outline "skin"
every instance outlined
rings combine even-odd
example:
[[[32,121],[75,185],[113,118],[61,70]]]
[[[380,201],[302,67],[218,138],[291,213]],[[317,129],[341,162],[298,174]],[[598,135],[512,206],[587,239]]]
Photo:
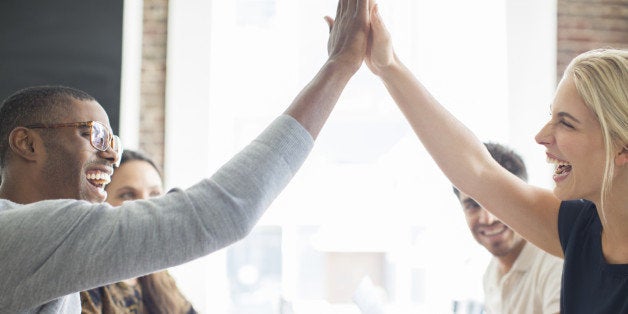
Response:
[[[11,165],[4,170],[2,186],[0,186],[0,197],[19,203],[29,203],[47,199],[79,199],[97,203],[105,201],[106,193],[103,186],[97,186],[87,179],[87,173],[98,171],[109,174],[113,173],[113,166],[117,157],[110,147],[105,153],[95,149],[90,143],[90,138],[87,129],[72,128],[44,129],[29,129],[18,127],[11,133],[12,151],[17,158],[12,158]],[[108,118],[103,108],[95,101],[73,100],[70,106],[72,110],[63,110],[59,123],[66,122],[98,121],[110,128]],[[55,140],[46,141],[40,132],[50,132],[50,137]]]
[[[124,202],[139,199],[146,199],[159,196],[163,194],[162,181],[159,174],[148,162],[140,160],[131,160],[120,165],[113,176],[111,182],[107,185],[106,190],[108,194],[106,201],[113,206],[119,206]]]
[[[622,147],[615,147],[615,174],[610,197],[605,204],[605,210],[601,213],[601,189],[606,158],[601,127],[595,115],[587,106],[579,94],[571,77],[565,77],[559,85],[552,107],[552,118],[536,136],[536,141],[546,147],[548,157],[569,162],[573,168],[566,177],[553,176],[556,183],[554,194],[561,199],[574,199],[581,198],[593,201],[596,205],[603,224],[602,241],[603,252],[607,262],[615,264],[628,264],[628,245],[625,241],[628,236],[628,227],[626,223],[628,219],[628,198],[626,194],[628,190],[628,183],[626,161],[628,154]]]
[[[464,213],[467,224],[474,238],[478,243],[486,248],[498,261],[502,273],[506,273],[509,271],[521,252],[526,242],[523,238],[512,230],[465,193],[461,192],[458,197]]]
[[[301,123],[309,132],[313,138],[317,137],[324,123],[328,118],[342,91],[350,79],[360,67],[365,57],[370,27],[369,20],[371,4],[371,0],[339,0],[335,20],[329,16],[325,17],[330,29],[330,33],[327,46],[329,57],[312,81],[299,93],[285,113],[291,116]]]
[[[584,198],[599,203],[604,167],[604,145],[600,125],[592,111],[588,109],[576,89],[571,77],[566,77],[559,85],[552,108],[552,118],[540,131],[535,138],[538,143],[546,147],[548,157],[569,162],[573,168],[565,178],[554,177],[556,184],[554,192],[557,197],[564,199]]]
[[[558,214],[561,198],[588,198],[596,204],[603,224],[602,244],[604,255],[608,263],[617,264],[628,263],[628,211],[628,152],[620,147],[614,148],[614,162],[616,167],[610,196],[605,204],[604,213],[600,212],[600,196],[602,171],[605,158],[599,123],[588,113],[581,96],[575,90],[574,83],[567,76],[559,86],[552,104],[553,117],[536,138],[539,143],[547,147],[549,154],[573,163],[573,171],[556,183],[555,193],[522,182],[494,161],[479,139],[439,103],[402,63],[394,52],[390,36],[375,7],[371,12],[371,43],[368,49],[366,61],[372,72],[379,76],[425,147],[451,182],[483,205],[489,211],[535,245],[556,256],[564,257],[558,235]],[[582,128],[575,131],[561,129],[559,118],[563,117],[562,111],[582,121]]]

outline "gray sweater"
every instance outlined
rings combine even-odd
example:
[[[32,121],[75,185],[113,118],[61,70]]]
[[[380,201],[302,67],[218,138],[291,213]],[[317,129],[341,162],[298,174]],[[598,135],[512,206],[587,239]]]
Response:
[[[0,313],[80,313],[80,300],[77,292],[149,273],[180,264],[208,254],[241,239],[248,234],[264,211],[287,184],[304,161],[313,145],[313,138],[297,121],[286,115],[281,115],[256,139],[208,179],[203,180],[185,191],[175,190],[162,197],[126,203],[119,207],[74,200],[51,200],[22,205],[0,199]]]

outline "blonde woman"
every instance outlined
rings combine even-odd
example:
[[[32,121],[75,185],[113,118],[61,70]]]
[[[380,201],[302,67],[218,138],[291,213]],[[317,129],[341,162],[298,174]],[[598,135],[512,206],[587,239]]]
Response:
[[[628,50],[596,50],[583,53],[571,62],[558,86],[551,107],[552,117],[536,136],[536,142],[546,147],[548,162],[556,165],[553,177],[556,184],[553,192],[527,184],[503,168],[493,160],[480,140],[438,102],[401,62],[393,51],[390,37],[375,7],[371,11],[371,27],[372,43],[367,53],[367,66],[380,77],[423,144],[452,183],[528,240],[548,252],[564,259],[561,299],[561,313],[628,313]]]
[[[86,291],[80,292],[82,310],[83,314],[94,313],[156,313],[191,314],[196,312],[192,306],[183,296],[178,289],[174,280],[166,270],[137,278],[131,279]],[[120,165],[111,178],[111,182],[106,186],[107,196],[106,202],[114,206],[120,206],[123,202],[160,196],[163,194],[163,185],[160,173],[154,162],[142,153],[130,150],[125,150],[122,155]]]

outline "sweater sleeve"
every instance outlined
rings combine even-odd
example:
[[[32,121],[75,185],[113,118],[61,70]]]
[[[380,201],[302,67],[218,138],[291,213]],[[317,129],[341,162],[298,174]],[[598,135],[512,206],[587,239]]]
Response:
[[[119,207],[73,200],[53,200],[18,206],[5,200],[0,205],[0,309],[12,312],[34,307],[68,294],[149,273],[189,261],[224,247],[246,236],[266,209],[294,175],[304,161],[313,146],[313,138],[293,117],[282,115],[251,143],[216,172],[211,178],[203,180],[185,191],[177,190],[158,198],[128,202]]]

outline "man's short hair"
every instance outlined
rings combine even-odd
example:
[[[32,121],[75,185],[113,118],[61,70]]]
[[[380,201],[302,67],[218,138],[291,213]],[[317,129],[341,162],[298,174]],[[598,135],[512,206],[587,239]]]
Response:
[[[16,92],[3,101],[0,107],[0,168],[4,167],[6,163],[7,153],[9,146],[9,136],[13,129],[17,127],[37,123],[57,123],[60,121],[55,121],[59,116],[61,112],[59,109],[68,108],[72,100],[81,100],[90,101],[95,100],[92,96],[82,91],[73,88],[62,86],[37,86],[23,89]]]
[[[503,145],[489,142],[484,144],[493,158],[503,167],[518,177],[527,182],[528,176],[525,164],[523,161],[522,157],[511,149]],[[455,187],[452,188],[457,197],[459,195],[459,190]]]

